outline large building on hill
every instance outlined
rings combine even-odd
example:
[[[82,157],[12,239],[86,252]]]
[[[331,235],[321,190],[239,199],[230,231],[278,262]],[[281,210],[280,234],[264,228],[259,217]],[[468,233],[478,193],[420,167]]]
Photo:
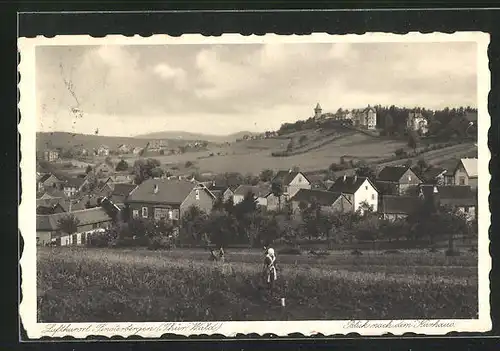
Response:
[[[371,130],[376,129],[377,119],[377,113],[375,109],[369,105],[365,108],[348,110],[344,110],[340,109],[335,113],[323,113],[321,107],[318,102],[314,110],[314,118],[317,120],[336,120],[340,121],[345,120],[352,121],[353,125]]]

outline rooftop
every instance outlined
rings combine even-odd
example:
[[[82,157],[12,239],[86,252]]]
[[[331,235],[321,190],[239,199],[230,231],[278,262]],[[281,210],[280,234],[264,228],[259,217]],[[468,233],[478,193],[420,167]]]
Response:
[[[346,176],[344,177],[339,177],[335,182],[329,189],[328,191],[344,193],[353,194],[357,191],[362,184],[367,180],[371,183],[367,177],[353,176]]]
[[[177,178],[173,179],[167,179],[149,179],[145,181],[133,190],[129,195],[127,202],[148,202],[157,203],[180,204],[184,201],[191,191],[197,187],[201,189],[208,190],[203,185],[199,185],[199,183]],[[155,194],[155,188],[157,189]]]
[[[342,193],[328,191],[318,190],[305,189],[301,189],[290,199],[293,201],[311,203],[315,199],[320,205],[325,206],[329,206],[333,204],[338,198],[342,196]]]
[[[418,197],[404,196],[392,196],[386,195],[381,198],[380,206],[379,211],[386,214],[408,214],[412,213],[420,206],[421,202]]]
[[[105,210],[101,207],[95,207],[97,208],[87,209],[71,212],[71,214],[76,217],[79,221],[78,226],[100,223],[104,222],[111,221],[111,218]],[[59,220],[69,215],[69,213],[56,213],[58,214],[44,215],[37,215],[36,229],[42,231],[54,231],[58,230],[59,226]]]

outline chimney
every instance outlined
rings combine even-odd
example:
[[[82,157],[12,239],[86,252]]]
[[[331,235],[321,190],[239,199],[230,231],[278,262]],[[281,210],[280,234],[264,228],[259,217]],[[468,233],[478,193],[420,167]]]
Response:
[[[216,185],[215,179],[213,182],[212,180],[212,186],[215,187]]]
[[[292,169],[289,169],[289,173],[293,172],[292,171]]]
[[[354,175],[353,183],[355,183],[357,180],[357,175]]]
[[[344,174],[343,178],[343,182],[346,182],[346,174]]]
[[[153,188],[153,193],[156,194],[157,194],[159,189],[158,190],[158,186],[156,183]]]

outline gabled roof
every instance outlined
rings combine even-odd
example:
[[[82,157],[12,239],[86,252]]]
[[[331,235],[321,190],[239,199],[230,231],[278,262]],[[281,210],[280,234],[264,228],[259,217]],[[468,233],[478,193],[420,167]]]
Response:
[[[270,189],[267,187],[263,187],[247,185],[241,185],[234,191],[234,195],[246,196],[249,192],[253,193],[256,197],[265,197],[271,193]]]
[[[37,215],[36,230],[45,231],[54,231],[58,230],[59,226],[59,220],[69,215],[74,215],[79,221],[78,226],[93,224],[111,221],[112,219],[105,210],[101,207],[97,207],[95,208],[82,210],[69,213],[60,213],[48,215]]]
[[[387,214],[410,214],[416,211],[422,203],[418,197],[404,196],[392,196],[386,195],[381,198],[379,209],[379,213],[380,212]]]
[[[64,199],[60,198],[55,198],[49,197],[51,198],[41,198],[36,200],[36,207],[51,207],[55,206]]]
[[[305,189],[301,189],[289,200],[291,201],[300,202],[311,203],[314,198],[321,206],[330,206],[334,204],[339,198],[343,196],[341,193],[328,191],[318,190]]]
[[[321,107],[319,103],[320,102],[318,102],[315,108],[316,110],[321,109]]]
[[[464,168],[467,174],[470,178],[477,178],[478,176],[478,162],[477,158],[464,158],[460,160],[460,161]]]
[[[434,188],[437,188],[437,194],[441,203],[444,204],[459,206],[472,206],[476,204],[476,193],[472,190],[470,186],[456,185],[439,186],[427,185],[421,185],[421,189],[423,194],[425,198],[430,198],[434,193]]]
[[[354,194],[366,180],[376,189],[377,189],[375,185],[371,182],[369,178],[365,177],[355,176],[346,176],[344,181],[344,177],[339,177],[335,182],[327,191],[338,192],[343,193]]]
[[[64,185],[67,186],[78,188],[79,188],[86,182],[86,178],[72,177],[71,178],[67,178]]]
[[[378,181],[382,181],[399,182],[399,181],[404,174],[409,168],[408,166],[387,166],[382,169],[378,175],[377,179]]]
[[[127,196],[138,186],[134,184],[119,183],[114,185],[114,188],[112,192],[112,195],[116,195]]]
[[[207,188],[196,183],[181,179],[148,179],[133,190],[130,194],[127,200],[129,202],[150,202],[154,203],[181,204],[187,197],[191,191],[197,187],[208,192]],[[155,185],[158,187],[158,191],[155,195],[154,190]]]
[[[431,166],[424,171],[422,175],[423,180],[428,181],[428,182],[431,181],[435,180],[436,178],[437,177],[447,172],[447,169],[441,167],[437,167]]]
[[[291,171],[287,171],[283,170],[278,172],[272,180],[271,182],[273,183],[275,182],[279,182],[285,185],[289,185],[295,178],[298,174],[301,174],[307,182],[310,182],[308,178],[301,172]]]

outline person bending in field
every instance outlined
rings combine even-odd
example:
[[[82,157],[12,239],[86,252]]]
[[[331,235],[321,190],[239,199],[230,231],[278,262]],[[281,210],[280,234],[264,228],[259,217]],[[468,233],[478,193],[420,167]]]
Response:
[[[265,257],[264,262],[263,272],[264,274],[264,278],[267,284],[269,291],[272,292],[274,287],[274,284],[277,279],[276,262],[276,257],[274,251],[274,249],[270,248],[269,248]]]

